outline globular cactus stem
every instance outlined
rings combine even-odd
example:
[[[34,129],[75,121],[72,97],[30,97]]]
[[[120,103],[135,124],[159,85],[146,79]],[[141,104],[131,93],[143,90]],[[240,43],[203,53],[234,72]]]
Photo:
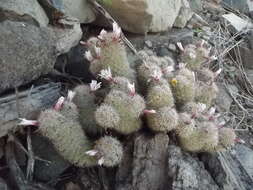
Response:
[[[112,167],[117,165],[121,162],[123,155],[123,148],[120,142],[115,138],[109,136],[105,136],[96,141],[93,149],[86,152],[89,156],[95,157],[98,161],[98,165],[103,165],[108,167]]]

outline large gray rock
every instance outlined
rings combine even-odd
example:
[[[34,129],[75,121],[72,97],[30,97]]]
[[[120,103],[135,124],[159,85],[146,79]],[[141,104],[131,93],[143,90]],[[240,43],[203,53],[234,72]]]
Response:
[[[174,23],[174,26],[180,28],[184,28],[189,20],[190,20],[193,15],[193,13],[190,6],[189,2],[186,0],[182,0],[182,6],[178,15]]]
[[[167,171],[168,173],[169,181],[171,181],[171,185],[170,183],[171,188],[166,189],[177,190],[218,190],[219,188],[210,175],[205,169],[204,164],[197,159],[199,158],[192,157],[190,154],[182,152],[180,148],[174,145],[170,145],[168,148],[168,167]]]
[[[59,0],[53,0],[53,2],[59,1],[58,2],[58,4],[62,4],[62,7],[59,7],[63,10],[62,11],[69,15],[74,17],[78,19],[80,23],[89,23],[94,21],[95,19],[95,15],[90,5],[87,0]]]
[[[250,16],[252,16],[251,13],[252,15],[253,7],[253,2],[250,0],[223,0],[223,3],[237,10],[238,10],[243,13],[250,14]]]
[[[57,152],[49,141],[49,140],[44,137],[37,135],[33,135],[32,138],[32,142],[33,148],[35,155],[41,158],[50,162],[51,163],[40,161],[36,161],[35,166],[35,170],[34,174],[37,179],[44,181],[49,181],[57,178],[64,170],[68,168],[71,164],[63,159]]]
[[[102,4],[107,10],[119,23],[122,28],[128,31],[135,33],[139,33],[144,34],[148,32],[158,32],[165,31],[173,26],[175,20],[180,10],[181,4],[181,0],[155,0],[157,1],[149,0],[140,0],[136,1],[130,0],[111,0],[111,4],[105,3]],[[97,21],[101,20],[101,18],[98,18]],[[108,1],[103,1],[106,2]]]
[[[233,153],[228,151],[227,152],[219,153],[213,155],[207,154],[202,155],[202,159],[205,163],[206,168],[212,176],[216,183],[219,185],[220,189],[229,190],[251,190],[253,186],[253,168],[252,170],[253,162],[253,151],[243,145],[236,145],[235,149]]]
[[[251,21],[249,20],[244,19],[238,16],[233,13],[228,13],[230,14],[226,14],[222,15],[222,16],[224,20],[228,25],[227,25],[230,29],[231,32],[236,33],[240,32],[247,29],[253,28],[253,25]]]
[[[56,49],[54,43],[54,36],[50,30],[42,27],[40,28],[33,25],[21,23],[21,22],[4,21],[0,23],[0,87],[0,92],[6,89],[11,88],[17,87],[23,84],[30,82],[43,74],[46,74],[52,70],[56,59]]]
[[[202,4],[202,0],[189,0],[190,6],[191,7],[193,11],[201,11],[203,9]]]
[[[168,186],[168,180],[166,172],[167,170],[167,160],[168,154],[167,150],[169,139],[166,134],[148,135],[141,134],[143,135],[137,135],[134,141],[133,149],[130,141],[130,143],[124,151],[124,157],[122,163],[120,164],[116,179],[116,185],[115,190],[153,190],[166,189]]]
[[[13,15],[15,14],[16,15],[22,17],[26,15],[28,15],[30,16],[38,22],[40,26],[47,26],[49,22],[49,20],[46,14],[40,5],[37,1],[38,0],[0,0],[0,12],[7,12]]]

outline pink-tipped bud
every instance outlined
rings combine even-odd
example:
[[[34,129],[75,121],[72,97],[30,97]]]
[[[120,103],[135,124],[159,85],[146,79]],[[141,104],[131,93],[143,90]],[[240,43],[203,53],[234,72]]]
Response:
[[[69,90],[68,93],[67,97],[67,101],[72,102],[73,99],[76,93],[76,92]]]
[[[103,157],[98,160],[98,165],[101,165],[99,166],[103,165],[104,161],[104,158]]]
[[[245,143],[245,141],[239,138],[236,138],[234,141],[238,143],[246,144]]]
[[[222,71],[222,69],[220,67],[214,74],[215,79]]]
[[[153,114],[157,113],[156,110],[151,109],[153,110],[148,110],[146,109],[142,112],[145,114]]]
[[[18,125],[24,126],[28,126],[33,125],[34,126],[38,126],[39,124],[37,120],[28,120],[24,118],[19,118],[20,122]]]
[[[173,66],[168,66],[163,69],[162,70],[163,73],[165,74],[170,73],[175,70]]]
[[[136,92],[135,89],[135,84],[133,83],[131,84],[128,80],[128,82],[127,86],[131,96],[134,96]]]
[[[94,156],[99,152],[96,150],[88,150],[90,151],[86,151],[85,153],[90,156]]]
[[[159,70],[154,70],[152,74],[150,75],[154,80],[159,81],[160,80],[162,76],[162,72],[158,71]]]
[[[183,47],[181,42],[178,42],[176,43],[179,49],[183,52],[185,51],[184,47]]]
[[[90,51],[86,51],[85,53],[85,57],[89,62],[90,60],[90,62],[94,60],[94,59]]]
[[[117,23],[115,22],[113,22],[113,39],[117,40],[120,39],[121,33],[121,29]]]
[[[80,41],[80,44],[86,46],[88,44],[86,42],[82,41]]]
[[[57,101],[54,107],[55,110],[58,111],[61,109],[65,100],[65,99],[62,95]]]
[[[106,34],[107,36],[107,31],[103,29],[102,29],[99,35],[98,34],[98,39],[103,40],[105,40]]]
[[[101,82],[98,83],[96,80],[92,80],[90,84],[90,88],[91,92],[93,92],[99,89],[100,87],[101,89]]]
[[[109,81],[113,82],[114,80],[112,76],[111,70],[109,66],[108,69],[104,69],[100,71],[100,74],[98,74],[99,77],[108,81]]]

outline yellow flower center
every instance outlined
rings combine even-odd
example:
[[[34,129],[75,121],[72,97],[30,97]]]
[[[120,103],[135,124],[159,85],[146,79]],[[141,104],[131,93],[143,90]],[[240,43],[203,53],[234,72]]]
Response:
[[[172,86],[175,87],[176,86],[178,82],[177,79],[173,79],[170,81]]]

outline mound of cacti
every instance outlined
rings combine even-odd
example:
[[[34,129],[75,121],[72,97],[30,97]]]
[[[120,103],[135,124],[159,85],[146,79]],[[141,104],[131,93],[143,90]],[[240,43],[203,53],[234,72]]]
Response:
[[[114,23],[112,32],[101,31],[98,37],[93,37],[83,44],[87,45],[89,50],[84,54],[90,62],[90,71],[103,82],[92,80],[89,85],[79,85],[69,92],[66,98],[61,97],[53,108],[42,111],[37,121],[22,120],[20,125],[39,125],[39,132],[50,140],[61,155],[72,164],[83,167],[102,165],[109,167],[119,165],[123,156],[123,146],[117,138],[107,134],[121,135],[129,135],[139,130],[143,127],[148,127],[150,131],[167,133],[172,132],[176,134],[180,145],[184,150],[192,152],[214,152],[224,150],[232,146],[237,139],[233,129],[223,127],[223,123],[219,123],[219,116],[211,106],[218,93],[218,88],[214,82],[221,70],[214,72],[202,66],[203,62],[215,59],[209,56],[210,51],[203,42],[195,45],[188,45],[184,47],[179,42],[178,45],[181,51],[180,59],[186,63],[180,63],[176,66],[172,59],[158,59],[157,57],[148,55],[143,51],[139,54],[146,60],[138,66],[136,73],[130,68],[124,47],[121,41],[121,29]],[[103,94],[102,101],[97,101],[99,91]],[[135,79],[138,79],[140,89],[136,88]]]

